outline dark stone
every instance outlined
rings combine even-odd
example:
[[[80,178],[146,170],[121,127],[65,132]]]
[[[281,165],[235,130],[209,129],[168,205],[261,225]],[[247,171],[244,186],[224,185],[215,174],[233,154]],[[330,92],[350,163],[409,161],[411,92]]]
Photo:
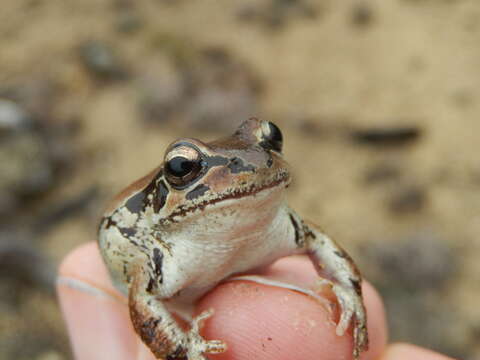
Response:
[[[371,8],[367,3],[362,2],[354,5],[352,9],[351,18],[352,24],[359,28],[365,28],[371,25],[374,19],[373,12]]]
[[[369,128],[353,130],[351,133],[351,137],[355,143],[373,146],[398,146],[412,143],[420,138],[421,134],[421,130],[416,127],[400,127]]]
[[[427,195],[425,189],[417,186],[412,186],[410,187],[406,187],[395,189],[388,203],[389,208],[393,213],[400,214],[405,214],[417,212],[423,209],[426,203],[427,199]]]
[[[399,167],[390,163],[381,163],[375,165],[371,168],[367,169],[364,179],[365,183],[370,185],[384,183],[390,181],[398,180],[401,176],[401,171]]]
[[[102,80],[115,80],[124,79],[127,74],[125,69],[113,48],[108,44],[98,41],[89,41],[80,46],[79,51],[80,59],[88,71],[96,78]]]

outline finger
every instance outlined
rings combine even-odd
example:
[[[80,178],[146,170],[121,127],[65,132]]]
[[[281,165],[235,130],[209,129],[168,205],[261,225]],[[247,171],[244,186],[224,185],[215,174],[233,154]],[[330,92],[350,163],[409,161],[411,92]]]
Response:
[[[211,358],[225,360],[232,359],[285,360],[294,359],[303,360],[350,359],[352,352],[352,333],[340,337],[335,334],[336,325],[327,309],[315,300],[303,294],[289,290],[245,281],[234,281],[222,284],[204,298],[199,305],[199,311],[210,308],[215,308],[215,315],[207,321],[203,333],[207,339],[222,339],[228,344],[229,350],[225,353]],[[378,358],[385,348],[387,335],[383,305],[378,295],[370,285],[364,284],[364,296],[368,314],[368,327],[370,335],[370,350],[360,358],[364,360]],[[291,283],[311,283],[317,276],[307,258],[294,257],[281,260],[265,273],[278,279],[282,278]],[[322,294],[328,297],[332,295]]]
[[[397,344],[390,345],[385,353],[381,358],[381,360],[402,360],[406,359],[411,360],[452,360],[454,359],[446,356],[420,347],[408,344],[399,343]]]
[[[102,261],[95,243],[89,243],[78,248],[68,255],[59,268],[59,275],[57,283],[57,290],[61,306],[70,336],[73,352],[76,360],[89,360],[112,359],[121,360],[144,359],[154,359],[150,352],[140,343],[135,334],[130,322],[125,298],[114,289]]]
[[[60,269],[60,280],[71,279],[79,280],[83,284],[89,284],[90,288],[80,288],[70,282],[59,281],[59,293],[70,333],[72,337],[72,346],[77,360],[109,358],[114,355],[116,359],[153,359],[150,353],[138,340],[131,326],[124,300],[112,287],[107,273],[98,252],[96,245],[92,243],[76,250],[65,260]],[[380,301],[376,295],[368,295],[371,290],[366,289],[367,308],[374,309],[374,317],[370,319],[369,327],[371,333],[372,345],[369,353],[377,354],[377,349],[383,346],[386,336],[383,320],[383,309]],[[270,271],[297,280],[303,277],[303,281],[313,279],[316,275],[301,267],[308,267],[308,263],[303,260],[293,259],[285,259],[276,264]],[[332,339],[334,345],[340,345],[339,341],[345,342],[346,337],[340,338],[324,339],[322,345],[313,348],[315,359],[318,354],[318,348],[327,349],[326,353],[335,356],[329,347]],[[283,289],[274,289],[280,292],[275,298],[294,295],[306,298],[302,295]],[[236,332],[243,327],[237,327],[236,319],[227,319],[226,326]],[[323,325],[328,324],[334,329],[335,325],[324,311]],[[308,326],[316,325],[317,320],[315,316],[308,320]],[[236,342],[234,335],[230,344],[237,346],[242,342]],[[212,320],[208,320],[206,330],[216,328],[208,325]],[[293,323],[294,327],[302,325],[302,317],[299,323]],[[318,312],[319,304],[315,302],[314,306]],[[294,355],[296,359],[309,358]],[[231,338],[228,333],[222,339]],[[302,351],[309,353],[308,346]],[[229,350],[228,356],[236,354]],[[286,312],[293,310],[287,306]],[[352,350],[347,350],[347,358]],[[243,299],[246,305],[249,299]],[[93,290],[102,289],[101,293]],[[346,347],[352,347],[347,342]],[[362,357],[367,360],[372,357]],[[229,307],[228,302],[224,309]],[[221,299],[222,293],[217,299]],[[307,316],[309,311],[307,304]],[[262,313],[261,308],[258,312]]]

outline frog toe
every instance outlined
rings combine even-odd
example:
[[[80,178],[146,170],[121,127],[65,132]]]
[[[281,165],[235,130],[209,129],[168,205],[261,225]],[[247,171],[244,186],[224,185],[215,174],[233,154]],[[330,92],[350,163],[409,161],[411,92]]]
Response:
[[[337,297],[341,310],[340,320],[337,325],[336,331],[337,335],[342,336],[344,334],[352,323],[354,344],[353,353],[356,360],[359,356],[360,352],[368,349],[368,338],[366,324],[366,313],[360,296],[354,292],[337,285],[332,288]]]
[[[205,340],[199,333],[203,325],[205,320],[212,316],[214,312],[212,308],[203,312],[192,320],[191,330],[188,332],[188,336],[189,345],[191,349],[188,359],[203,359],[202,354],[216,354],[224,352],[228,349],[226,343],[220,340]]]

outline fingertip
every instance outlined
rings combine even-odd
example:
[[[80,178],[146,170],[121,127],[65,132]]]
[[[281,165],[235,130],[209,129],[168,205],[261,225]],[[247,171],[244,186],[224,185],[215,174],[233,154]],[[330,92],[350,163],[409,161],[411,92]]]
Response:
[[[335,324],[329,318],[327,312],[320,307],[317,302],[299,293],[278,288],[256,284],[249,282],[239,281],[222,284],[218,287],[202,301],[199,308],[204,309],[212,306],[215,310],[215,314],[206,324],[203,334],[208,339],[222,339],[228,344],[228,351],[215,357],[222,360],[233,359],[283,360],[296,359],[308,360],[318,359],[319,349],[321,349],[324,360],[341,358],[346,353],[344,349],[349,347],[347,338],[335,336]]]
[[[130,323],[128,311],[122,296],[115,290],[111,284],[95,243],[88,243],[77,248],[68,255],[59,267],[59,275],[57,279],[57,287],[58,297],[70,337],[73,352],[76,360],[97,360],[109,358],[114,358],[118,360],[124,360],[136,358],[139,345]]]
[[[454,360],[453,358],[440,354],[430,350],[413,345],[404,343],[397,343],[389,346],[381,358],[381,360],[402,360],[406,359],[413,360]]]
[[[350,358],[352,353],[352,341],[351,334],[339,337],[335,333],[336,325],[328,311],[317,301],[303,294],[281,288],[241,281],[222,284],[204,298],[200,305],[200,309],[215,308],[215,315],[206,323],[204,334],[207,339],[222,339],[229,345],[229,351],[214,358],[225,360],[232,359],[285,360],[289,359],[308,360],[319,359],[319,353],[324,360]],[[378,358],[384,349],[386,341],[386,330],[383,306],[378,295],[371,285],[364,285],[367,311],[369,315],[368,327],[370,334],[370,350],[362,355],[362,359],[371,359]]]
[[[59,277],[73,277],[77,278],[91,280],[99,284],[112,290],[115,290],[111,284],[108,273],[104,265],[96,242],[88,242],[77,247],[68,254],[61,263],[58,269],[58,273]]]

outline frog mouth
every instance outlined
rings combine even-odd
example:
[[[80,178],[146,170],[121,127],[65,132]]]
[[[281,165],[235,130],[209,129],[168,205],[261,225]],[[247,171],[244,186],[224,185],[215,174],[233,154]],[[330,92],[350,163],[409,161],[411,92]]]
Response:
[[[234,191],[228,191],[220,194],[214,198],[204,200],[198,203],[188,206],[183,205],[178,207],[166,218],[162,222],[163,224],[172,222],[173,223],[178,222],[177,217],[181,218],[192,212],[205,209],[206,207],[226,200],[235,199],[239,199],[253,195],[269,189],[275,188],[283,183],[287,186],[290,180],[289,172],[284,171],[279,173],[274,177],[263,183],[259,184],[251,184],[242,188],[235,189]]]

